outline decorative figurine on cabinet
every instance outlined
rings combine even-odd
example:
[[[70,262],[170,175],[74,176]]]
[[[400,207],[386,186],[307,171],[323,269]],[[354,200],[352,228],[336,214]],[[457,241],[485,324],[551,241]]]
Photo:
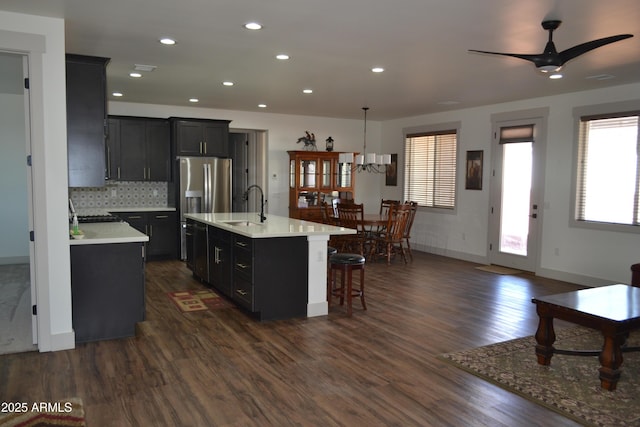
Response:
[[[334,145],[334,141],[332,137],[330,136],[325,140],[326,144],[326,151],[329,152],[333,151]]]
[[[301,137],[297,140],[297,143],[303,142],[305,144],[304,145],[303,149],[309,151],[317,151],[315,136],[313,133],[309,133],[309,131],[305,131],[305,136]]]

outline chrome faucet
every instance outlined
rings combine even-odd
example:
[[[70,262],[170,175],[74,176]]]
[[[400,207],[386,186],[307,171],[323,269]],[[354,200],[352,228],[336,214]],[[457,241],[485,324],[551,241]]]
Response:
[[[260,220],[261,224],[265,219],[266,221],[266,217],[264,214],[264,208],[265,204],[264,199],[264,194],[262,188],[258,185],[254,184],[254,185],[249,186],[245,192],[244,193],[244,201],[248,200],[248,195],[250,190],[254,188],[256,188],[260,191],[261,203]]]

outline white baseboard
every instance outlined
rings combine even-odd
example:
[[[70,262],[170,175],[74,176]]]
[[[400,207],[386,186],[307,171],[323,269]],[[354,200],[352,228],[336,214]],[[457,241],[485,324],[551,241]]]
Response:
[[[29,264],[30,262],[30,257],[28,256],[22,256],[20,257],[0,257],[0,265],[4,265],[23,264]]]
[[[73,349],[75,348],[75,334],[74,330],[69,332],[51,335],[50,340],[51,345],[49,349],[40,349],[40,351],[57,351]]]
[[[324,302],[308,303],[307,308],[307,317],[313,317],[324,316],[328,315],[328,304],[325,300]]]

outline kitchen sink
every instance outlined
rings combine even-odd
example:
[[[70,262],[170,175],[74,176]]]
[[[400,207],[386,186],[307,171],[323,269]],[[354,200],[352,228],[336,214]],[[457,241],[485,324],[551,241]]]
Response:
[[[232,226],[241,227],[243,227],[262,226],[264,224],[243,220],[234,220],[230,221],[221,221],[221,222]]]

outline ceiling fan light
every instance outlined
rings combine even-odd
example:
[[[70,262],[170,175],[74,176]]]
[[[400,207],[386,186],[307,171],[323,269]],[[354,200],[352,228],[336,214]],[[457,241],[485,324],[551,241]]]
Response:
[[[543,73],[553,73],[559,71],[563,67],[560,65],[543,65],[538,67],[538,70]]]

